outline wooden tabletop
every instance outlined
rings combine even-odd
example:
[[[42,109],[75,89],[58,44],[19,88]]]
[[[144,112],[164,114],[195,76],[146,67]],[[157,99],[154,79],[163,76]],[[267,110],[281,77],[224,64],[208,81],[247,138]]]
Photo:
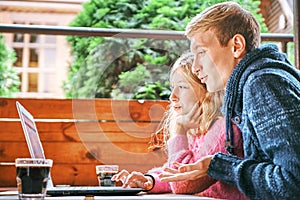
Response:
[[[203,197],[192,195],[171,194],[148,194],[142,192],[138,194],[133,196],[84,196],[74,196],[54,197],[46,197],[45,200],[99,200],[128,200],[143,199],[164,200],[190,200],[213,199],[211,198]],[[8,200],[6,199],[14,200],[18,200],[17,192],[14,188],[13,190],[9,190],[5,191],[5,190],[0,191],[0,200]]]
[[[193,200],[210,199],[212,198],[203,197],[192,195],[169,194],[142,194],[144,195],[128,196],[96,196],[92,197],[76,196],[55,197],[46,197],[45,200],[94,200],[121,200],[129,200],[142,199],[161,200]],[[0,193],[0,200],[5,200],[9,199],[12,200],[18,200],[18,196],[16,195],[4,195],[3,197]]]

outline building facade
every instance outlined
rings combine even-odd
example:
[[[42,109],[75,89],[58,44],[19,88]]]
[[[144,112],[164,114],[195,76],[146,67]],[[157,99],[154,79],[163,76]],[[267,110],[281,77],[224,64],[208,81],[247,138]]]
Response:
[[[65,97],[62,87],[67,75],[68,67],[70,60],[70,49],[67,43],[65,36],[55,35],[49,35],[14,33],[3,33],[7,45],[15,49],[17,60],[14,64],[19,74],[21,82],[20,93],[17,94],[17,97],[42,98],[65,98]],[[19,1],[14,0],[10,1],[0,1],[0,23],[7,24],[43,25],[58,26],[67,26],[75,17],[80,11],[85,0],[35,0]]]

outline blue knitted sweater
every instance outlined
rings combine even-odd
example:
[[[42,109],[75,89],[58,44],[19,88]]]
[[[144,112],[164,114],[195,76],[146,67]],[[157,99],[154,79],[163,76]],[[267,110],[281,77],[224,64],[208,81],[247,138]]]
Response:
[[[288,62],[284,54],[280,53],[276,45],[266,45],[250,52],[246,55],[234,69],[228,81],[224,101],[223,112],[226,117],[227,123],[226,122],[228,144],[233,144],[231,122],[235,122],[242,132],[244,144],[244,150],[245,158],[242,159],[230,154],[215,153],[208,170],[208,173],[211,177],[236,186],[247,196],[251,199],[300,199],[300,72]],[[233,145],[230,149],[234,151]]]

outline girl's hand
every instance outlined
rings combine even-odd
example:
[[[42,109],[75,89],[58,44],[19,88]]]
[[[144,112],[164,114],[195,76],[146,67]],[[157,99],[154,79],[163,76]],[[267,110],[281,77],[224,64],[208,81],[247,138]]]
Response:
[[[124,185],[125,180],[126,182],[127,177],[129,174],[129,172],[128,171],[123,169],[123,170],[116,174],[110,179],[113,181],[117,181],[115,182],[121,181]]]
[[[121,172],[117,174],[112,177],[112,180],[117,181],[122,181],[123,185],[121,186],[125,188],[127,187],[136,188],[141,188],[144,190],[149,190],[153,188],[153,181],[151,177],[146,176],[143,174],[139,172],[134,172],[136,171],[129,173],[128,171],[124,170],[121,171]]]
[[[199,102],[197,102],[188,113],[182,115],[178,115],[176,118],[175,131],[174,129],[175,133],[180,134],[186,134],[186,133],[189,129],[198,128],[201,114],[201,110],[199,106]]]

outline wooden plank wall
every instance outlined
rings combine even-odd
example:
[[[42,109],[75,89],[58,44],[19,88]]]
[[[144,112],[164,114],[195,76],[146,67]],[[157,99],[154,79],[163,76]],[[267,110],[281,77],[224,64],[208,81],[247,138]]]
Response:
[[[151,133],[155,132],[166,108],[169,102],[165,101],[148,101],[126,100],[96,99],[26,99],[0,98],[0,162],[14,162],[15,158],[20,157],[30,157],[29,153],[19,119],[16,107],[17,100],[35,117],[38,131],[43,145],[46,157],[53,159],[54,163],[51,173],[54,184],[83,185],[98,185],[95,173],[95,166],[102,163],[109,164],[118,164],[122,170],[124,168],[130,171],[134,170],[144,172],[154,167],[162,165],[166,161],[166,156],[162,151],[148,152],[147,148]],[[16,186],[15,173],[15,166],[0,165],[0,186]]]

